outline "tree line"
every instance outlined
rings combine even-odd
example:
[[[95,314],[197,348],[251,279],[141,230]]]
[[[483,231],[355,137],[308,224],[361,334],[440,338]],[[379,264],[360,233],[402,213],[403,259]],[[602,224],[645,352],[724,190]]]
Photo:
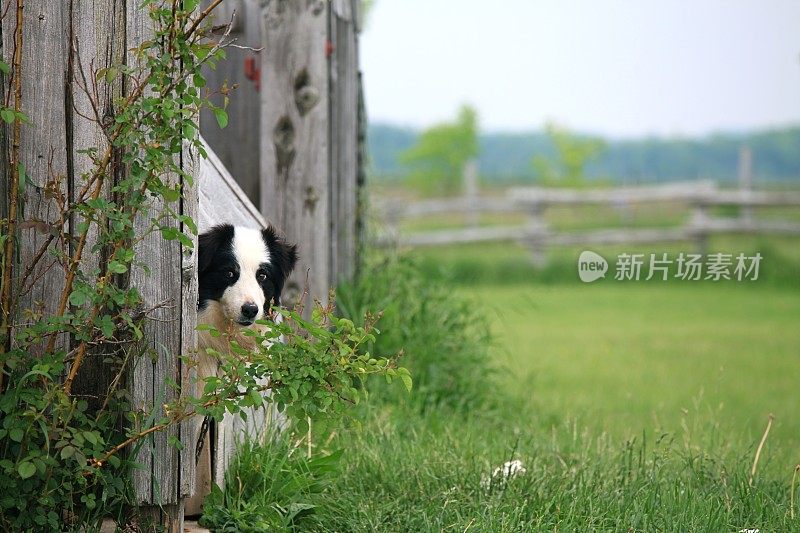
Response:
[[[652,137],[637,139],[615,140],[580,134],[549,123],[542,131],[518,133],[480,133],[474,110],[464,106],[454,121],[436,125],[424,131],[382,123],[370,124],[368,139],[372,177],[380,181],[406,181],[413,185],[439,182],[444,193],[461,181],[454,177],[446,178],[468,158],[477,156],[482,180],[486,183],[539,183],[573,185],[582,180],[629,184],[692,179],[710,179],[733,182],[738,179],[739,150],[746,145],[753,152],[753,172],[756,183],[800,181],[800,125],[746,133],[722,133],[699,138],[668,138]]]

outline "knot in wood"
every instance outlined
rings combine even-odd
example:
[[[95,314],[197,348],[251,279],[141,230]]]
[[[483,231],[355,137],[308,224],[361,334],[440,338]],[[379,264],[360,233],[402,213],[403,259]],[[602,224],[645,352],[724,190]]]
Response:
[[[320,98],[319,91],[311,85],[311,80],[307,70],[304,68],[296,75],[294,83],[294,98],[297,109],[301,117],[306,115],[318,102]]]
[[[320,197],[315,187],[311,186],[307,186],[305,193],[304,204],[304,209],[308,210],[309,212],[313,213],[317,204],[320,199]]]
[[[284,179],[288,178],[288,171],[294,160],[296,151],[294,147],[295,137],[295,130],[291,120],[286,114],[280,118],[273,131],[273,140],[276,157],[276,169],[279,175],[284,176]]]
[[[324,9],[325,3],[323,0],[308,0],[308,6],[311,10],[313,15],[316,16],[320,15]]]

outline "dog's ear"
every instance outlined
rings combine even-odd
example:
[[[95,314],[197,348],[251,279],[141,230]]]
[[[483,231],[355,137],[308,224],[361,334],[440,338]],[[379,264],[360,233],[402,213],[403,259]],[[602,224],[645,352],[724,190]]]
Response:
[[[284,280],[289,277],[295,266],[298,258],[297,249],[297,245],[291,244],[278,234],[277,230],[270,224],[262,232],[262,236],[268,248],[270,255],[270,262],[281,276],[281,285]]]
[[[212,263],[213,259],[221,245],[225,243],[230,243],[233,241],[234,227],[228,223],[216,226],[199,236],[198,265],[198,273],[202,273],[206,271]]]

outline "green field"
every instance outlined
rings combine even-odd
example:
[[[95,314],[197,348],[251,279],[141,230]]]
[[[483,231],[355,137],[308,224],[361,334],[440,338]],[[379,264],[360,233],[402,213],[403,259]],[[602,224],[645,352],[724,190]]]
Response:
[[[605,284],[538,286],[534,285],[480,286],[462,290],[472,299],[489,304],[495,343],[492,352],[505,369],[504,382],[516,395],[530,402],[532,423],[538,426],[571,418],[598,431],[607,430],[619,438],[678,431],[686,417],[716,420],[737,443],[757,442],[771,412],[776,419],[768,442],[790,469],[800,458],[800,350],[800,293],[772,287],[700,284],[665,285],[625,284],[606,280]]]

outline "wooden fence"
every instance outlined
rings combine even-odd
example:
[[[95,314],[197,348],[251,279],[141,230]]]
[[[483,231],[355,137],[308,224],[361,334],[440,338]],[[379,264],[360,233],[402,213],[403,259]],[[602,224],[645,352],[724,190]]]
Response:
[[[229,10],[219,19],[227,22],[236,7],[242,19],[231,35],[247,35],[255,40],[238,42],[255,50],[234,48],[209,80],[208,87],[239,84],[242,98],[233,92],[229,129],[209,135],[209,160],[202,161],[188,149],[181,156],[183,171],[196,177],[194,187],[181,182],[186,195],[179,212],[198,220],[201,230],[221,221],[259,227],[268,219],[299,245],[301,262],[288,286],[287,301],[301,292],[307,275],[311,297],[326,302],[330,286],[352,275],[355,267],[358,214],[360,95],[357,46],[357,0],[274,2],[232,0],[222,3]],[[135,62],[131,50],[152,35],[150,20],[138,1],[76,0],[25,3],[21,78],[24,110],[31,122],[21,129],[21,161],[29,178],[23,193],[26,219],[58,223],[52,176],[66,199],[81,187],[81,177],[91,164],[81,151],[93,146],[105,150],[107,141],[99,126],[82,117],[92,116],[89,99],[79,88],[78,64],[95,70]],[[151,358],[143,358],[126,378],[135,411],[163,416],[163,405],[191,391],[192,369],[182,364],[179,355],[196,352],[197,291],[196,252],[176,241],[164,241],[157,232],[137,245],[138,257],[150,267],[132,269],[129,282],[142,294],[144,308],[157,308],[144,333]],[[184,501],[194,493],[196,424],[192,421],[152,435],[134,459],[144,467],[133,473],[133,486],[140,510],[170,531],[183,532]],[[45,261],[30,277],[38,281],[20,300],[20,309],[37,308],[43,313],[55,313],[65,278],[58,264]],[[111,375],[101,356],[84,362],[72,391],[94,397],[106,389]],[[245,427],[241,422],[225,420],[216,447],[218,481]],[[31,228],[20,231],[18,261],[13,272],[17,278],[48,237]],[[116,99],[130,91],[119,78],[100,98],[99,107],[113,120]],[[11,65],[15,22],[12,16],[2,18],[2,57]],[[10,127],[3,126],[0,171],[8,176]],[[8,181],[0,181],[0,215],[7,216]],[[82,266],[89,269],[103,261],[102,254],[90,254]],[[263,425],[269,416],[252,414],[249,424]],[[214,132],[215,125],[201,119],[202,133]],[[167,442],[173,436],[184,444],[182,452]],[[179,175],[164,178],[174,185],[184,180]],[[102,198],[113,199],[110,184],[102,192]],[[144,230],[150,221],[138,219],[136,225]],[[178,391],[168,385],[173,381],[182,385]],[[69,224],[66,232],[78,231]]]
[[[546,248],[552,246],[570,246],[694,241],[699,249],[704,249],[709,235],[721,233],[770,233],[800,235],[800,223],[784,220],[760,219],[752,216],[753,209],[763,207],[800,207],[800,194],[758,191],[746,189],[726,190],[709,181],[697,181],[648,186],[601,189],[562,189],[527,187],[511,188],[503,197],[487,197],[471,196],[410,202],[385,202],[376,206],[386,225],[386,230],[377,239],[379,244],[397,243],[402,246],[435,246],[448,244],[493,241],[520,241],[531,247],[534,263],[544,262]],[[691,206],[692,216],[683,226],[646,228],[627,227],[567,232],[553,230],[544,217],[547,209],[556,206],[607,205],[624,211],[638,204],[681,203]],[[473,222],[462,228],[402,234],[399,228],[400,221],[428,216],[459,213]],[[489,213],[523,213],[527,219],[525,224],[482,227],[476,224],[477,215]],[[710,209],[718,206],[735,206],[743,208],[740,216],[733,218],[713,217]]]

